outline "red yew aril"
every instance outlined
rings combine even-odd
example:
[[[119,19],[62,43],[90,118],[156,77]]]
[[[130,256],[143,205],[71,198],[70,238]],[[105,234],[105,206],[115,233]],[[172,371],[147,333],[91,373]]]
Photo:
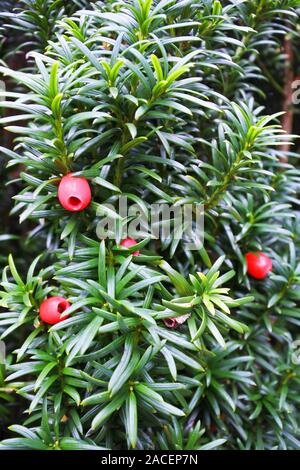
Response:
[[[53,325],[62,321],[66,319],[70,315],[63,315],[63,312],[69,308],[71,304],[64,298],[57,296],[53,296],[55,297],[50,297],[42,302],[40,306],[39,313],[40,319],[44,322],[48,324]]]
[[[83,210],[90,204],[92,196],[90,186],[86,178],[73,176],[73,174],[69,173],[61,179],[58,189],[58,198],[61,205],[67,210],[73,212],[78,212]]]
[[[261,252],[250,252],[246,254],[247,269],[247,273],[251,276],[256,279],[262,279],[266,278],[268,274],[272,271],[272,260],[268,256]]]

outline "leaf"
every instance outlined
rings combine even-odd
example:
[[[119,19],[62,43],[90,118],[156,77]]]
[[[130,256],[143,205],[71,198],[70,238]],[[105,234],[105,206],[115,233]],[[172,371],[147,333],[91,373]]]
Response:
[[[17,362],[19,362],[22,358],[26,351],[27,350],[34,339],[34,338],[40,334],[43,329],[43,326],[40,326],[32,331],[31,333],[24,342],[21,347],[18,351],[17,358]]]
[[[60,236],[61,240],[63,240],[71,234],[75,228],[77,224],[77,219],[75,218],[73,218],[66,224]]]
[[[10,254],[8,258],[8,261],[11,273],[14,279],[18,286],[22,287],[20,288],[24,287],[24,283],[19,275],[15,266],[13,258],[11,254]]]
[[[72,43],[73,42],[83,54],[97,70],[101,72],[103,71],[103,67],[102,66],[98,61],[96,57],[93,52],[86,47],[83,43],[76,38],[72,37],[71,38],[70,37]]]
[[[38,389],[45,379],[50,372],[57,364],[56,362],[49,362],[44,368],[38,377],[35,383],[35,387],[34,390],[36,391]]]
[[[126,417],[128,433],[129,440],[132,448],[136,448],[137,440],[138,423],[137,410],[137,402],[136,397],[133,391],[131,391],[126,401]]]
[[[160,275],[158,276],[154,276],[135,283],[135,284],[128,288],[123,289],[120,294],[120,298],[127,298],[133,296],[140,290],[151,285],[156,284],[166,279],[164,275]]]
[[[99,428],[111,415],[113,413],[121,407],[126,399],[126,395],[123,391],[121,393],[114,397],[109,404],[104,407],[95,417],[92,422],[92,430],[95,430]]]
[[[178,293],[183,296],[193,295],[194,293],[193,289],[183,276],[176,271],[165,261],[160,261],[159,265],[167,274],[170,279],[174,285]]]
[[[49,84],[49,95],[52,100],[57,96],[59,91],[58,88],[58,76],[59,62],[54,62],[51,69]]]
[[[154,408],[164,414],[168,415],[172,415],[181,417],[185,416],[185,413],[180,409],[179,408],[164,401],[149,400],[146,396],[143,396],[146,402],[147,401]]]
[[[124,155],[126,155],[132,148],[137,146],[141,143],[146,141],[148,137],[142,136],[138,137],[137,137],[131,141],[121,147],[120,152]]]
[[[97,316],[82,330],[69,342],[66,349],[69,356],[66,362],[66,367],[71,363],[73,359],[78,353],[83,354],[90,346],[93,340],[99,331],[100,326],[103,322],[103,318]]]
[[[132,356],[133,348],[133,336],[131,335],[127,335],[125,342],[123,354],[120,361],[111,378],[108,385],[108,390],[111,391],[118,381],[120,376],[121,375],[125,373],[128,365]]]
[[[278,427],[281,429],[283,428],[283,425],[279,415],[272,405],[266,400],[264,400],[264,405],[267,409],[273,418]]]
[[[111,129],[102,133],[96,137],[90,139],[79,148],[75,153],[75,157],[76,159],[85,153],[89,150],[89,151],[95,147],[106,142],[116,133],[117,129]],[[121,156],[117,155],[119,156],[115,156],[115,158],[119,158]],[[85,176],[89,176],[88,172]]]
[[[100,177],[97,177],[93,179],[93,182],[97,184],[102,187],[106,188],[114,192],[116,192],[121,193],[121,192],[120,188],[117,187],[108,181]]]
[[[202,365],[193,358],[187,355],[178,349],[172,346],[167,346],[169,347],[167,349],[171,352],[172,356],[180,362],[193,369],[204,372]]]
[[[0,448],[2,450],[10,450],[21,449],[26,450],[30,449],[37,450],[50,450],[48,446],[41,440],[38,438],[11,438],[13,439],[8,439],[1,441]]]
[[[38,404],[40,400],[46,393],[53,383],[57,380],[59,376],[57,375],[53,375],[46,379],[34,397],[29,408],[29,413],[33,413],[32,412],[36,407]]]
[[[77,439],[70,437],[63,437],[60,441],[60,449],[63,450],[88,450],[92,451],[103,450],[108,450],[104,447],[101,447],[95,444],[93,444]]]
[[[200,447],[199,448],[198,450],[204,451],[209,450],[211,450],[217,447],[219,447],[224,444],[227,440],[225,439],[218,439],[211,441],[211,442]]]
[[[25,427],[26,426],[17,425],[8,426],[10,427],[8,428],[13,432],[15,432],[21,435],[26,438],[31,439],[36,439],[37,437],[35,433],[31,430]]]
[[[108,391],[104,391],[90,396],[84,399],[81,403],[82,406],[92,405],[96,405],[100,404],[109,400],[109,393]]]
[[[206,329],[207,323],[207,316],[204,310],[200,310],[202,311],[198,311],[202,319],[201,324],[194,336],[192,338],[192,342],[196,342],[195,341],[202,336]]]
[[[118,378],[113,382],[113,385],[111,385],[111,380],[108,385],[108,389],[110,392],[110,396],[111,396],[115,395],[132,376],[134,373],[139,361],[140,357],[139,352],[135,351],[125,370],[124,369],[122,373],[120,373]]]
[[[55,196],[52,194],[47,194],[49,195],[39,196],[37,197],[35,202],[32,202],[34,203],[28,205],[28,206],[22,214],[21,213],[20,219],[20,223],[22,223],[35,211]]]
[[[107,286],[106,273],[106,251],[105,242],[106,241],[102,240],[99,245],[98,267],[98,276],[99,284],[105,288]]]
[[[171,375],[174,381],[175,380],[177,379],[177,370],[175,361],[172,355],[171,351],[170,351],[165,347],[161,349],[161,353],[162,353],[168,365],[170,372]]]
[[[128,129],[133,140],[136,138],[137,134],[137,130],[136,126],[132,123],[126,123],[126,125]]]
[[[216,326],[215,325],[211,320],[210,318],[207,318],[207,326],[211,333],[219,344],[220,344],[220,346],[225,348],[226,346],[226,344],[223,337]]]
[[[63,391],[73,399],[77,406],[81,405],[80,404],[80,396],[76,389],[75,388],[68,385],[64,385]]]

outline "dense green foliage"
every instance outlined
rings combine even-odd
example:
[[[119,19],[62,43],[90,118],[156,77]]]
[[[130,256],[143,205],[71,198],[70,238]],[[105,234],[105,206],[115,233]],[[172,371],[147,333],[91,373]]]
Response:
[[[4,438],[0,448],[19,449],[87,449],[91,448],[186,449],[299,449],[300,366],[292,359],[293,343],[299,336],[300,326],[298,196],[300,181],[296,152],[288,152],[289,163],[284,162],[283,144],[292,140],[280,127],[280,100],[273,102],[279,87],[271,91],[270,74],[283,76],[284,60],[280,47],[287,32],[297,39],[298,1],[288,0],[213,1],[209,0],[139,0],[62,2],[47,0],[25,0],[9,26],[25,32],[28,62],[23,72],[3,65],[0,72],[10,84],[0,107],[11,112],[0,120],[6,130],[16,135],[14,150],[2,145],[0,154],[8,160],[8,168],[18,168],[14,211],[28,228],[25,241],[32,263],[25,271],[21,253],[11,256],[3,273],[0,295],[0,329],[9,353],[0,375],[0,400],[10,402],[9,408],[0,404],[3,422],[22,437]],[[203,249],[189,252],[175,237],[153,241],[147,237],[128,250],[120,247],[124,222],[117,212],[118,195],[125,195],[145,212],[154,203],[205,205],[205,241]],[[84,212],[70,215],[57,201],[57,182],[69,171],[90,179],[94,201]],[[39,322],[38,306],[49,295],[60,295],[70,300],[69,318],[52,327]],[[267,280],[257,281],[247,276],[244,254],[253,250],[262,250],[273,259],[274,270]],[[107,202],[118,227],[117,240],[98,240],[96,233],[97,223],[108,213]],[[162,319],[190,314],[189,319],[176,330],[168,328]],[[17,408],[28,413],[19,417]],[[141,256],[131,255],[138,248]]]

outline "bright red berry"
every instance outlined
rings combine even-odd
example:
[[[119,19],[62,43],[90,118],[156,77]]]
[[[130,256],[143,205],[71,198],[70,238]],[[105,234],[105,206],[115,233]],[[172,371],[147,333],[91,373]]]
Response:
[[[64,298],[58,296],[54,296],[44,300],[40,306],[39,313],[40,319],[44,322],[48,324],[53,325],[62,321],[69,317],[67,315],[63,315],[63,312],[70,307],[70,303]]]
[[[58,198],[61,205],[67,210],[73,212],[78,212],[83,210],[90,204],[92,196],[90,186],[87,180],[83,177],[75,177],[71,172],[61,179],[58,189]]]
[[[128,237],[121,242],[121,246],[122,246],[126,248],[130,248],[138,243],[133,239]],[[133,256],[138,256],[140,255],[140,251],[138,250],[134,252],[133,251]]]
[[[251,252],[246,254],[247,270],[248,274],[257,279],[263,279],[267,277],[268,273],[272,271],[272,260],[268,256],[263,253],[259,252],[252,253]]]

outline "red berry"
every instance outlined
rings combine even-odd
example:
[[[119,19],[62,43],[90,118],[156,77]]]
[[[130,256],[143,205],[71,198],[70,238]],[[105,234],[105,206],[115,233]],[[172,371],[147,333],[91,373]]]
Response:
[[[70,303],[64,298],[58,296],[54,296],[44,300],[40,306],[39,313],[40,319],[44,322],[48,324],[53,325],[62,321],[66,319],[70,315],[63,315],[63,312],[70,307]]]
[[[90,186],[87,180],[83,177],[76,177],[69,173],[61,179],[58,189],[58,198],[61,205],[67,210],[73,212],[78,212],[83,210],[90,204],[92,196]]]
[[[125,247],[126,248],[130,248],[135,245],[137,244],[136,240],[135,240],[131,238],[126,238],[121,242],[121,246]],[[140,255],[140,251],[138,250],[134,252],[133,251],[133,256],[138,256]]]
[[[247,270],[248,274],[257,279],[263,279],[267,277],[268,273],[272,271],[272,261],[266,254],[259,252],[254,253],[246,253]]]

